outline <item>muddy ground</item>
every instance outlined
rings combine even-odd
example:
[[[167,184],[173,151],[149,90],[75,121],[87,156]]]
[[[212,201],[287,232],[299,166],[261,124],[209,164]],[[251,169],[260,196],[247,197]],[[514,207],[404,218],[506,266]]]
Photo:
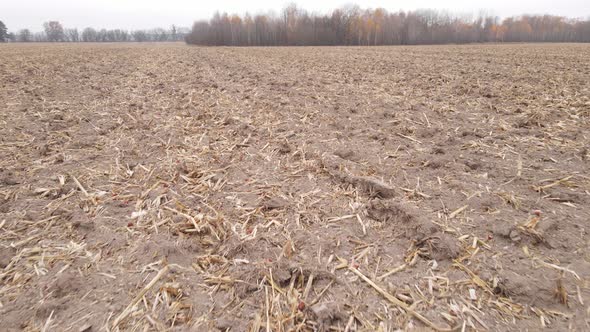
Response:
[[[590,171],[590,45],[486,45],[362,48],[198,48],[180,44],[26,45],[0,45],[0,317],[3,331],[50,331],[380,331],[438,329],[507,331],[512,330],[590,330]]]

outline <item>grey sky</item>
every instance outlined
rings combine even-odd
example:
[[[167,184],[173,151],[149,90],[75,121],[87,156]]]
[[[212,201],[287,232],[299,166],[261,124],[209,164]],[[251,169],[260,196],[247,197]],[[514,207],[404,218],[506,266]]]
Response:
[[[20,0],[0,0],[0,20],[5,22],[10,31],[26,28],[36,31],[42,30],[42,23],[49,20],[57,20],[67,27],[82,27],[137,29],[159,27],[168,27],[174,25],[189,27],[195,19],[209,18],[216,10],[241,13],[248,11],[252,13],[278,11],[291,1],[252,0],[248,1],[228,0],[203,1],[189,0]],[[503,17],[526,13],[535,14],[550,14],[585,18],[590,17],[590,0],[448,0],[444,1],[428,0],[378,0],[361,1],[333,0],[300,0],[295,2],[301,7],[311,11],[324,13],[348,3],[355,3],[364,8],[382,7],[392,11],[427,8],[448,10],[452,12],[467,14],[477,13],[481,10]]]

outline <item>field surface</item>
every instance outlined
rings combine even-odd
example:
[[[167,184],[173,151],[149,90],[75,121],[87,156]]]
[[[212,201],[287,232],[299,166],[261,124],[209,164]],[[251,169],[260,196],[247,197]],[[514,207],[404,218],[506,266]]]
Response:
[[[199,48],[181,44],[41,45],[0,45],[0,319],[3,331],[314,331],[477,330],[590,330],[590,45],[485,45],[361,48]]]

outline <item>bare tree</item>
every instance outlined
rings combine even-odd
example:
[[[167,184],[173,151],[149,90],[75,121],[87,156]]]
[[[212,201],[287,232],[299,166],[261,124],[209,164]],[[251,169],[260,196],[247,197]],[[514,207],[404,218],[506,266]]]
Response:
[[[81,40],[84,42],[96,42],[97,40],[97,35],[98,35],[96,30],[92,28],[89,27],[84,29],[81,36]]]
[[[47,37],[47,41],[52,42],[57,42],[64,41],[65,39],[65,35],[63,26],[57,21],[50,21],[43,24],[45,32],[45,33]]]
[[[156,28],[152,30],[147,34],[151,36],[150,40],[153,41],[160,41],[158,42],[166,41],[168,38],[168,34],[166,30],[161,28]]]
[[[146,32],[142,30],[135,30],[137,31],[133,31],[132,34],[134,41],[139,42],[143,42],[148,41],[148,37]]]
[[[79,42],[80,40],[80,36],[78,30],[79,29],[74,28],[72,29],[66,29],[65,32],[66,37],[68,42]]]
[[[176,26],[174,25],[172,25],[170,31],[170,35],[171,41],[177,41],[178,39],[178,30]]]
[[[37,42],[47,42],[47,37],[45,33],[46,32],[35,32],[37,33],[33,33],[32,37],[32,41]]]
[[[19,31],[17,35],[17,40],[20,42],[31,42],[32,40],[32,34],[30,30],[28,29],[23,29]]]
[[[125,42],[129,41],[129,34],[127,31],[118,29],[114,29],[116,30],[112,30],[111,37],[112,35],[113,41],[118,42]]]

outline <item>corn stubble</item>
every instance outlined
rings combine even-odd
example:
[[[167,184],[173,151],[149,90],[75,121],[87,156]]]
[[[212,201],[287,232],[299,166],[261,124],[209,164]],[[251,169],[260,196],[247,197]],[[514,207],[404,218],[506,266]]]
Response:
[[[585,45],[490,45],[348,48],[202,48],[177,44],[1,45],[0,50],[0,156],[0,317],[7,330],[52,331],[220,330],[227,331],[387,331],[416,328],[451,330],[587,329],[590,264],[586,225],[590,211],[590,182],[588,164],[590,100],[590,47]]]

